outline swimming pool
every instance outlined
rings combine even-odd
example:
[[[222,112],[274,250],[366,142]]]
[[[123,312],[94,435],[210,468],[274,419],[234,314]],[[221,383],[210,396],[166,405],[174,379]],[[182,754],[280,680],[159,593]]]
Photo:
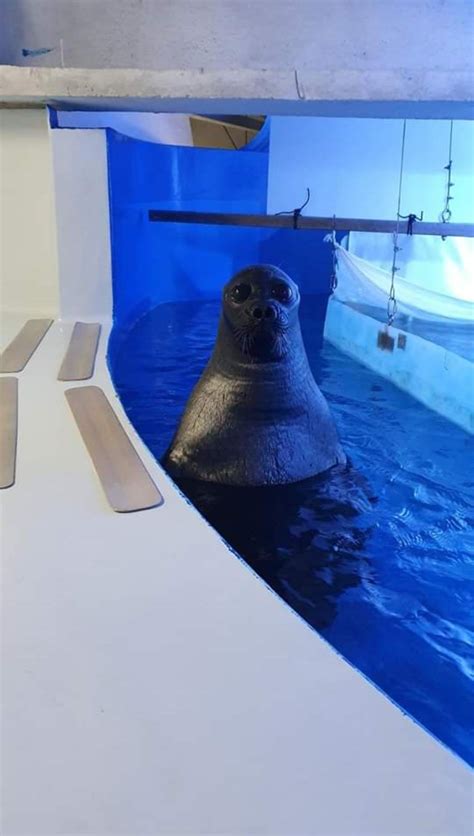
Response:
[[[305,297],[301,306],[301,324],[311,368],[332,408],[344,446],[353,464],[353,474],[313,480],[280,488],[250,490],[182,485],[204,516],[271,587],[349,661],[417,721],[469,763],[474,764],[473,682],[474,676],[474,479],[469,472],[468,457],[472,456],[473,440],[468,434],[426,408],[382,378],[322,342],[325,298]],[[190,392],[207,361],[214,342],[220,303],[216,302],[167,303],[152,310],[127,330],[115,328],[108,353],[113,380],[128,416],[154,455],[160,459],[168,446]]]

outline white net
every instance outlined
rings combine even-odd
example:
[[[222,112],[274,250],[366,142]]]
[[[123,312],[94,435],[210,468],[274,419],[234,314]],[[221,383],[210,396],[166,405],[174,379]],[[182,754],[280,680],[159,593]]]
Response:
[[[399,268],[395,282],[398,312],[414,316],[420,319],[449,319],[467,322],[474,320],[474,239],[454,238],[444,239],[432,236],[404,236],[400,237]],[[391,284],[391,264],[393,249],[393,236],[384,234],[350,233],[347,246],[336,245],[338,265],[335,298],[346,303],[386,308]]]

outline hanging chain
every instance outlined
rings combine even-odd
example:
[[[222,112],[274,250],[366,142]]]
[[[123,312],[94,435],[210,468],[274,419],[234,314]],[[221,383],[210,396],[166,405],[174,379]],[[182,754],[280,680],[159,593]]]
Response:
[[[446,179],[446,194],[444,207],[440,215],[440,220],[444,223],[449,223],[452,216],[452,212],[450,204],[453,199],[451,192],[452,189],[455,184],[452,181],[452,168],[453,164],[452,157],[453,122],[453,121],[451,119],[450,126],[449,151],[448,164],[443,168],[447,172]],[[446,240],[446,236],[442,236],[442,240]]]
[[[335,223],[336,217],[334,214],[333,219],[333,226],[331,235],[332,253],[332,271],[330,279],[330,291],[332,295],[337,288],[338,284],[337,271],[338,265],[337,246],[336,248],[337,241],[336,236]]]
[[[387,306],[387,321],[388,325],[392,324],[397,313],[397,305],[395,289],[395,276],[399,269],[397,265],[397,255],[402,249],[398,244],[399,235],[401,214],[400,216],[403,175],[406,129],[406,120],[404,120],[403,125],[402,142],[400,168],[396,229],[393,236],[393,256],[391,272],[391,281]]]

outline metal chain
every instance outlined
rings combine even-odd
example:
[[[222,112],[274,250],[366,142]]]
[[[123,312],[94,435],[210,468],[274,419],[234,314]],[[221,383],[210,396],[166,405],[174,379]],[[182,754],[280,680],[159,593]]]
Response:
[[[446,179],[446,194],[444,207],[440,215],[440,219],[442,223],[449,223],[452,216],[452,211],[449,203],[453,200],[451,193],[452,188],[455,184],[451,181],[453,163],[452,158],[453,121],[451,119],[450,126],[449,151],[448,164],[443,168],[447,172]],[[446,236],[442,236],[442,240],[446,240]]]
[[[397,313],[397,304],[395,288],[395,276],[399,269],[397,265],[397,255],[402,249],[398,244],[401,214],[400,216],[403,175],[406,129],[406,120],[404,120],[403,125],[401,155],[399,181],[398,201],[396,225],[396,229],[393,236],[393,255],[391,273],[391,283],[389,292],[389,296],[387,304],[387,322],[389,326],[393,323]]]

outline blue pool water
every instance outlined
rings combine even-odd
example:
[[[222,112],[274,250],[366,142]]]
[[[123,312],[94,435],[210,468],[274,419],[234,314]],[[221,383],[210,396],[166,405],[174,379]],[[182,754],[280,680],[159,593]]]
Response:
[[[474,672],[474,478],[468,468],[473,446],[471,437],[376,375],[326,344],[321,339],[325,304],[317,297],[305,297],[301,307],[301,323],[312,371],[331,405],[344,446],[353,464],[353,471],[280,488],[246,490],[194,485],[181,486],[217,530],[276,592],[353,664],[423,726],[468,762],[474,764],[473,680]],[[164,304],[153,310],[127,331],[115,330],[110,347],[110,364],[114,381],[129,418],[158,460],[171,440],[188,396],[205,365],[213,345],[220,306],[218,302]]]

